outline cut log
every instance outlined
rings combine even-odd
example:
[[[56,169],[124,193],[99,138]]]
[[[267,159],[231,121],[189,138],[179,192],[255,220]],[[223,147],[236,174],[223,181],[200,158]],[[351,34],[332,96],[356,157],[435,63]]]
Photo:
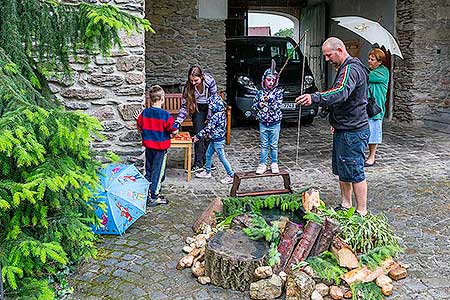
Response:
[[[299,224],[289,221],[288,221],[282,234],[280,240],[278,247],[278,251],[280,254],[280,263],[273,267],[274,273],[278,274],[278,273],[286,268],[286,264],[290,257],[295,247],[300,239],[303,232],[302,231]]]
[[[359,265],[357,256],[354,253],[350,248],[343,240],[336,236],[333,240],[331,248],[331,252],[336,256],[338,262],[341,267],[345,267],[349,269],[353,269],[358,267]]]
[[[310,256],[316,256],[329,249],[332,242],[336,234],[340,232],[340,230],[338,222],[331,218],[325,216],[323,224],[323,228],[320,235],[313,248],[311,251]]]
[[[383,269],[380,267],[377,268],[373,271],[368,268],[365,266],[363,267],[359,267],[348,272],[342,275],[341,278],[349,285],[350,285],[356,282],[369,282],[373,281],[384,273]]]
[[[224,288],[242,291],[249,290],[251,283],[257,280],[255,273],[256,268],[267,264],[269,245],[263,240],[251,240],[241,229],[227,229],[218,233],[208,241],[205,253],[206,275],[211,278],[211,283]]]
[[[320,202],[319,191],[315,190],[309,190],[311,191],[307,191],[302,194],[302,205],[305,211],[307,212],[316,211],[319,206],[320,206]]]
[[[286,268],[287,271],[290,271],[291,267],[295,265],[301,261],[303,261],[307,258],[310,253],[312,248],[318,237],[323,227],[319,224],[311,221],[307,223],[302,236],[296,247],[295,247],[293,252],[287,263]]]
[[[192,226],[193,231],[196,233],[200,232],[203,226],[208,225],[212,226],[213,228],[216,224],[216,212],[222,212],[223,210],[223,204],[220,198],[216,198],[215,200],[210,203],[198,218],[197,218]]]

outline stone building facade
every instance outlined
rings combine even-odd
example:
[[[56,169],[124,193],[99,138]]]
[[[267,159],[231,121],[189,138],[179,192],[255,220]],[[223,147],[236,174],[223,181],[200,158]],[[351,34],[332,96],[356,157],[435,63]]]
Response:
[[[123,43],[123,49],[113,50],[110,57],[96,56],[89,65],[73,60],[71,65],[74,71],[72,78],[65,80],[50,78],[50,86],[54,94],[59,97],[67,109],[83,111],[98,118],[101,122],[104,128],[105,141],[95,141],[92,146],[103,152],[111,150],[123,158],[125,162],[135,162],[142,153],[140,137],[136,129],[136,122],[132,114],[133,110],[140,109],[144,100],[145,84],[145,64],[144,33],[129,36],[124,32],[121,36]],[[99,0],[98,3],[107,3],[118,6],[129,13],[144,17],[144,0]]]
[[[450,0],[432,0],[428,1],[412,0],[397,0],[397,11],[396,26],[398,40],[405,60],[397,60],[394,76],[395,81],[394,114],[394,119],[405,122],[421,123],[421,119],[426,115],[441,107],[448,107],[450,99]]]
[[[225,20],[204,19],[199,16],[198,0],[182,0],[160,1],[146,0],[145,15],[151,22],[157,34],[146,33],[145,49],[146,53],[146,82],[148,86],[158,84],[170,91],[175,92],[180,91],[180,86],[186,82],[188,69],[193,65],[199,65],[207,72],[212,73],[220,89],[224,89],[226,82],[225,59]]]

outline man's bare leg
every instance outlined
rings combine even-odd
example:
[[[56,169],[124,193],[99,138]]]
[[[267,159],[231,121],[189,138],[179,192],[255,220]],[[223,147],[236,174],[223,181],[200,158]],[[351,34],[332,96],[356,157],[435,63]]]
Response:
[[[375,161],[375,156],[378,144],[369,144],[369,153],[368,157],[366,161],[367,164],[373,164]]]
[[[351,208],[352,206],[352,191],[353,193],[352,183],[340,181],[339,182],[341,193],[342,202],[341,205],[345,208]]]
[[[353,189],[355,195],[356,203],[356,209],[359,213],[361,216],[365,216],[367,213],[367,184],[366,180],[356,183],[352,183]]]

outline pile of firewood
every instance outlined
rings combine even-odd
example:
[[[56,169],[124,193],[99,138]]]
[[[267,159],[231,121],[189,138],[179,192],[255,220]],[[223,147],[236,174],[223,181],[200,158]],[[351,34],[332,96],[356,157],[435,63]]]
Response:
[[[182,250],[186,255],[181,258],[177,264],[176,269],[181,270],[187,268],[191,268],[191,272],[197,279],[199,283],[203,284],[207,284],[211,281],[209,277],[205,275],[205,249],[207,242],[214,234],[214,233],[209,225],[202,226],[202,233],[195,235],[192,237],[187,237],[185,241],[186,245],[184,246]]]
[[[226,288],[237,290],[250,290],[251,299],[276,299],[286,292],[286,300],[303,299],[319,300],[324,299],[352,299],[352,292],[349,286],[355,283],[366,283],[373,282],[380,287],[383,295],[388,296],[392,294],[393,288],[392,280],[399,280],[407,276],[407,266],[390,259],[385,260],[380,266],[372,270],[365,266],[361,266],[358,258],[349,246],[338,237],[339,225],[333,218],[325,217],[322,223],[308,222],[304,228],[284,217],[277,222],[280,233],[280,241],[278,245],[278,250],[280,257],[279,263],[273,267],[267,266],[267,249],[264,241],[253,241],[241,233],[241,228],[251,226],[250,217],[244,214],[234,220],[230,229],[224,230],[215,236],[216,224],[215,214],[222,211],[222,204],[220,199],[215,199],[205,210],[193,225],[193,230],[198,234],[193,237],[188,237],[182,251],[188,254],[180,259],[176,269],[191,268],[192,273],[201,284],[211,283]],[[342,283],[338,285],[334,280],[325,280],[317,276],[309,265],[300,263],[311,257],[315,257],[325,251],[331,251],[336,258],[339,266],[348,271],[340,276]],[[314,191],[305,194],[302,203],[307,212],[315,210],[319,204],[318,192]],[[244,268],[237,271],[238,266]],[[224,240],[233,240],[228,243]]]

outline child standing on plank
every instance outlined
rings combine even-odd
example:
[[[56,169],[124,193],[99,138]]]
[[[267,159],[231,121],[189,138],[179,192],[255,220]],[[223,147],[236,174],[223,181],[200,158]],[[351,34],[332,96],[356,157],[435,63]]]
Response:
[[[278,158],[278,144],[280,132],[282,115],[281,106],[283,99],[283,89],[277,87],[279,78],[277,71],[275,69],[275,61],[272,60],[271,67],[264,72],[261,83],[262,89],[258,91],[253,101],[252,109],[256,111],[256,117],[259,122],[260,134],[260,162],[256,170],[256,174],[263,174],[267,169],[267,162],[268,156],[270,153],[271,165],[271,173],[279,173]]]

